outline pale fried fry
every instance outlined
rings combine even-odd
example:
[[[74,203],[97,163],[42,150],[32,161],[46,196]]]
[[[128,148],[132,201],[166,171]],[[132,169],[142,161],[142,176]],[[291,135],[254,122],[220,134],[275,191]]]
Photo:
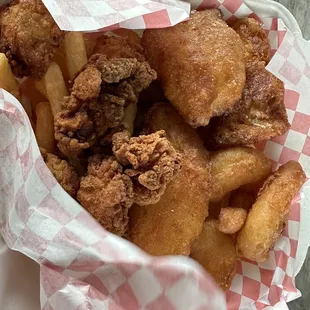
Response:
[[[226,234],[233,234],[239,231],[243,226],[246,220],[247,216],[247,212],[245,209],[241,208],[233,208],[229,207],[227,208],[222,208],[219,215],[219,223],[218,227],[219,231],[220,231]]]
[[[19,86],[12,72],[6,56],[2,53],[0,53],[0,88],[4,89],[10,93],[18,99],[19,99]]]
[[[83,34],[79,32],[68,32],[65,37],[64,42],[65,53],[66,57],[67,69],[69,74],[69,78],[72,80],[78,72],[82,69],[83,65],[87,63],[87,54],[85,46]]]
[[[126,107],[124,111],[124,117],[123,122],[127,128],[125,128],[129,131],[130,135],[132,135],[134,131],[134,125],[135,119],[137,112],[137,105],[136,103],[132,103]]]
[[[210,186],[210,168],[208,154],[194,129],[187,125],[178,113],[174,110],[172,106],[165,104],[160,104],[153,107],[146,121],[147,132],[154,132],[161,129],[166,131],[167,138],[172,144],[183,156],[183,163],[180,171],[169,185],[158,203],[142,207],[134,205],[130,211],[130,225],[129,236],[131,241],[146,251],[153,255],[167,255],[178,254],[189,255],[191,246],[201,232],[205,218],[207,214]]]
[[[234,243],[232,237],[219,231],[217,228],[217,220],[207,220],[205,224],[202,232],[198,239],[194,244],[190,256],[202,265],[213,277],[218,284],[224,291],[229,289],[234,275],[235,275],[236,271],[237,256]]]
[[[54,126],[54,119],[52,113],[50,104],[46,102],[42,102],[36,105],[36,113],[37,119],[35,131],[37,142],[39,146],[39,147],[44,148],[44,149],[48,151],[46,152],[53,153],[55,149]]]
[[[294,161],[290,161],[282,166],[272,175],[267,179],[258,195],[257,199],[249,213],[245,225],[237,235],[236,244],[238,254],[251,260],[258,262],[263,262],[267,260],[269,256],[269,252],[272,248],[280,236],[285,226],[289,212],[291,200],[293,199],[306,179],[306,177],[299,163]]]
[[[271,174],[271,163],[267,157],[260,151],[249,147],[236,147],[218,151],[211,154],[211,172],[213,183],[210,201],[213,202],[218,201],[224,197],[228,193],[236,189],[245,184],[257,182],[265,179]]]
[[[46,95],[46,97],[50,103],[52,111],[54,116],[59,112],[61,111],[61,105],[63,100],[65,96],[68,96],[68,91],[66,87],[64,79],[61,71],[60,68],[57,63],[53,62],[52,62],[49,67],[47,71],[45,76],[43,78],[43,82],[44,88]]]
[[[67,66],[66,53],[64,42],[63,43],[58,49],[55,55],[54,60],[59,66],[62,72],[64,78],[67,83],[70,80]]]
[[[36,82],[34,79],[29,77],[24,80],[20,86],[20,91],[22,98],[22,102],[26,99],[30,101],[31,107],[31,116],[34,116],[36,110],[36,106],[39,102],[43,102],[47,100],[37,89],[35,86],[35,82]]]
[[[34,83],[34,85],[36,89],[42,96],[46,98],[46,96],[47,96],[45,87],[44,82],[43,80],[35,80]]]
[[[84,41],[87,57],[90,58],[93,54],[94,49],[96,45],[97,44],[96,39],[91,36],[85,35],[84,33]]]

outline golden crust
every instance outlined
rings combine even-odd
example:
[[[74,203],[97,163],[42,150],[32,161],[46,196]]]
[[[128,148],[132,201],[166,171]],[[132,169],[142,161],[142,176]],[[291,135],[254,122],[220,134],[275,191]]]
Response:
[[[272,248],[280,236],[286,224],[291,202],[294,197],[298,192],[306,179],[305,173],[299,163],[294,161],[290,161],[282,166],[272,175],[267,179],[259,193],[257,199],[249,213],[245,225],[237,235],[236,244],[238,254],[248,259],[258,262],[263,262],[267,260],[269,256],[269,252]]]
[[[271,49],[268,37],[266,33],[259,23],[259,22],[252,18],[243,18],[234,23],[232,27],[239,35],[244,44],[245,50],[245,58],[247,62],[256,61],[263,61],[266,65],[270,61],[271,55]]]
[[[208,124],[211,117],[219,115],[230,109],[241,96],[245,81],[245,62],[242,42],[237,34],[222,19],[219,10],[207,10],[192,13],[190,19],[171,28],[146,30],[143,35],[142,42],[146,56],[152,66],[157,72],[167,98],[176,107],[187,122],[193,127],[204,126]]]
[[[237,256],[234,243],[232,237],[219,231],[217,228],[218,225],[216,220],[207,220],[204,225],[203,230],[197,241],[194,244],[190,256],[202,265],[211,275],[220,287],[225,291],[230,288],[233,277],[236,273]]]
[[[129,237],[131,241],[152,255],[179,255],[177,254],[189,255],[191,246],[201,232],[207,214],[210,186],[210,166],[207,152],[204,148],[202,143],[193,129],[188,125],[184,121],[172,107],[166,104],[161,104],[155,106],[151,111],[147,119],[146,126],[147,132],[154,132],[161,129],[166,131],[167,138],[172,144],[177,151],[181,153],[183,157],[182,166],[180,171],[167,187],[165,192],[157,204],[143,207],[135,205],[131,208],[130,212]]]
[[[247,64],[247,78],[246,83],[241,100],[237,102],[231,113],[212,120],[210,125],[212,129],[211,134],[210,144],[212,148],[218,148],[239,145],[245,145],[254,144],[260,141],[266,140],[283,134],[290,128],[284,103],[284,86],[282,81],[266,70],[263,62],[254,62]]]

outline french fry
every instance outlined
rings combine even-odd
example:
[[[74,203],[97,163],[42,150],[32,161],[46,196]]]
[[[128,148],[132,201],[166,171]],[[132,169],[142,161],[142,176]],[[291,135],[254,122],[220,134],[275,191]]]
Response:
[[[46,97],[50,103],[52,111],[54,116],[59,112],[61,111],[61,105],[64,97],[68,95],[68,91],[66,87],[65,83],[61,70],[59,66],[56,62],[52,62],[49,67],[46,74],[43,78],[43,83],[44,89],[46,93]]]
[[[46,98],[46,92],[44,82],[43,80],[36,80],[34,83],[36,90],[38,90],[40,94]]]
[[[87,54],[85,46],[83,34],[79,32],[68,32],[65,37],[64,42],[65,53],[66,57],[66,61],[68,73],[71,80],[75,77],[76,73],[80,71],[83,66],[87,61]]]
[[[54,60],[59,66],[63,74],[63,76],[66,82],[66,83],[70,80],[67,66],[66,53],[64,43],[58,48],[58,49],[54,58]]]
[[[87,55],[88,58],[93,55],[93,51],[95,46],[97,43],[96,38],[92,37],[94,36],[86,35],[84,33],[84,42]]]
[[[129,130],[130,135],[133,135],[134,129],[134,125],[135,119],[137,112],[137,104],[135,104],[133,103],[126,107],[124,113],[124,122],[127,126],[128,132]]]
[[[35,131],[36,138],[39,146],[47,150],[47,152],[52,153],[53,153],[55,149],[54,126],[54,120],[53,115],[51,109],[51,105],[47,102],[42,102],[38,104],[37,103],[36,111],[36,115],[37,119]]]
[[[0,88],[4,89],[10,93],[18,99],[20,99],[19,89],[19,85],[12,72],[7,58],[5,54],[1,53],[0,54]]]
[[[22,97],[22,104],[26,99],[26,101],[30,101],[31,107],[31,111],[32,109],[31,115],[34,116],[36,109],[36,105],[40,102],[46,101],[46,97],[41,94],[37,89],[35,85],[36,82],[37,81],[29,77],[22,82],[19,89]]]

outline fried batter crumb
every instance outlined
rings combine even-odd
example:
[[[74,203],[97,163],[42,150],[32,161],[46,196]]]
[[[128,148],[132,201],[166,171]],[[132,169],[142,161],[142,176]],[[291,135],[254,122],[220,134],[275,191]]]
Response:
[[[130,138],[129,132],[122,132],[114,134],[112,138],[114,154],[119,163],[126,167],[125,174],[129,176],[133,181],[134,193],[134,202],[139,205],[147,205],[157,203],[164,192],[168,183],[172,180],[181,167],[181,155],[177,153],[173,146],[166,138],[165,131],[161,130],[149,135],[143,135]]]
[[[86,210],[107,230],[117,235],[122,236],[126,233],[128,226],[128,211],[133,202],[133,193],[132,182],[129,177],[123,173],[123,169],[113,156],[101,159],[100,155],[96,155],[89,158],[89,162],[87,175],[81,178],[80,188],[77,195],[77,199]]]
[[[13,73],[18,77],[31,76],[38,79],[42,78],[46,72],[49,65],[56,53],[57,49],[61,44],[65,35],[59,28],[45,7],[41,0],[30,0],[26,1],[14,0],[2,10],[0,17],[1,30],[0,39],[0,52],[6,54],[11,66]]]
[[[106,142],[105,136],[117,128],[123,128],[124,109],[130,104],[137,104],[139,93],[144,89],[156,78],[156,72],[152,70],[147,62],[139,62],[135,59],[118,58],[109,60],[103,55],[95,54],[89,60],[88,64],[84,66],[81,72],[76,78],[70,95],[64,99],[62,111],[55,116],[55,137],[58,142],[58,146],[61,152],[67,156],[77,156],[84,150],[98,144]]]
[[[238,208],[229,207],[225,208],[222,208],[219,215],[219,223],[218,227],[219,231],[220,231],[227,234],[233,234],[239,231],[243,226],[246,220],[247,216],[247,211],[242,208]]]
[[[47,152],[46,150],[41,148],[40,150],[43,158],[47,166],[50,170],[56,179],[64,189],[67,193],[73,197],[75,197],[79,186],[79,176],[71,165],[65,160],[61,159],[55,155]]]

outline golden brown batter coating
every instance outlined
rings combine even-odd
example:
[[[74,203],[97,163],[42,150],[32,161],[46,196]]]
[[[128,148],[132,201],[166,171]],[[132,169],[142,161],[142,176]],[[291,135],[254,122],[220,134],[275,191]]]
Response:
[[[290,128],[284,103],[284,86],[282,81],[266,70],[263,62],[247,63],[247,79],[242,98],[235,106],[232,112],[226,115],[216,118],[211,121],[211,142],[208,143],[213,147],[218,148],[239,145],[245,145],[254,144],[260,141],[284,134]]]
[[[123,174],[123,167],[118,163],[114,157],[108,157],[101,160],[100,155],[96,155],[89,158],[89,162],[87,175],[81,178],[80,188],[77,194],[77,199],[81,204],[104,228],[113,233],[122,236],[126,233],[128,225],[128,211],[133,202],[133,192],[132,183],[130,179],[127,175]]]
[[[208,158],[208,154],[194,129],[184,122],[181,116],[175,111],[173,107],[167,104],[159,104],[152,108],[146,122],[146,132],[155,132],[163,128],[166,132],[167,138],[172,144],[177,151],[181,153],[183,157],[182,166],[180,171],[167,187],[165,192],[158,203],[142,207],[135,205],[130,209],[130,221],[129,236],[131,241],[152,255],[169,255],[178,254],[189,255],[191,247],[193,243],[199,235],[202,229],[204,221],[208,213],[208,207],[210,187],[210,166]]]
[[[247,62],[258,61],[263,61],[266,65],[270,61],[271,55],[271,50],[270,43],[268,37],[266,33],[259,23],[259,22],[252,18],[243,18],[234,23],[232,27],[239,35],[244,44],[245,50],[245,58]]]
[[[158,131],[153,134],[147,135],[142,135],[130,138],[128,131],[115,134],[112,139],[113,145],[113,152],[118,162],[127,169],[123,172],[128,175],[133,182],[134,192],[134,203],[141,205],[156,204],[166,189],[168,183],[173,179],[180,169],[181,165],[181,155],[176,151],[172,145],[166,138],[164,131]]]
[[[78,189],[79,189],[79,176],[71,165],[65,160],[60,159],[60,158],[53,154],[49,153],[45,150],[41,148],[41,153],[44,160],[47,166],[50,170],[56,179],[59,183],[69,195],[75,197]]]
[[[267,260],[269,256],[269,252],[279,238],[287,222],[287,218],[290,210],[291,201],[298,192],[307,178],[300,164],[294,161],[290,161],[279,168],[276,172],[267,179],[259,193],[256,201],[249,212],[245,225],[237,235],[236,242],[237,251],[239,255],[251,260],[258,262],[263,262]]]
[[[226,234],[234,234],[240,230],[243,226],[246,220],[247,216],[247,211],[242,208],[238,208],[229,207],[225,208],[222,208],[219,215],[219,223],[218,227],[219,231],[220,231]]]
[[[155,71],[151,69],[147,62],[139,62],[135,59],[117,58],[109,60],[103,55],[95,54],[89,59],[88,63],[82,70],[75,80],[72,90],[71,95],[64,99],[62,111],[55,116],[55,137],[58,142],[58,146],[61,152],[67,156],[75,156],[80,154],[84,150],[102,141],[105,136],[111,136],[119,128],[123,126],[124,108],[130,104],[137,104],[139,93],[149,85],[156,77]]]
[[[32,0],[24,1],[14,0],[2,10],[0,17],[0,26],[1,30],[0,39],[0,52],[5,53],[10,63],[13,73],[19,77],[29,76],[30,75],[38,79],[42,78],[46,71],[58,48],[61,44],[65,35],[59,28],[45,7],[41,0]]]
[[[270,160],[260,151],[254,148],[248,147],[234,147],[221,150],[211,153],[210,158],[212,182],[212,188],[210,196],[210,201],[215,202],[219,201],[232,191],[237,189],[242,185],[266,180],[267,177],[271,174],[272,168]]]
[[[220,115],[232,108],[236,101],[240,99],[245,82],[245,65],[243,45],[241,40],[234,30],[223,21],[219,10],[214,9],[192,13],[190,19],[171,28],[146,30],[143,35],[142,42],[146,57],[152,66],[157,72],[166,96],[191,126],[195,127],[207,125],[211,117]]]
[[[230,287],[233,278],[236,272],[237,256],[235,246],[232,237],[219,231],[217,228],[218,225],[216,220],[212,220],[208,219],[205,223],[201,234],[198,239],[194,244],[190,256],[202,265],[211,275],[220,287],[225,291]]]

